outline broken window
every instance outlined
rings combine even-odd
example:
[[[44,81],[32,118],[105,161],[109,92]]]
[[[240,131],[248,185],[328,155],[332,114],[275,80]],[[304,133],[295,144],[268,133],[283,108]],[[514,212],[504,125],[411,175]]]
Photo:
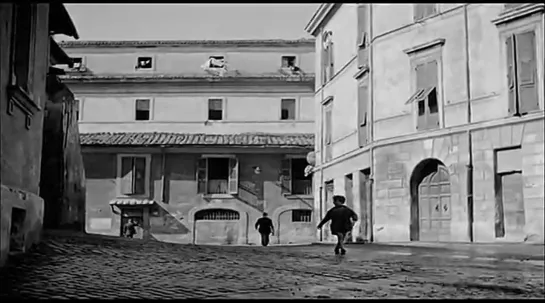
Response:
[[[230,157],[228,158],[214,157],[212,158],[205,158],[199,159],[197,172],[198,186],[198,192],[205,194],[236,194],[238,191],[238,159]]]
[[[146,193],[146,177],[147,173],[146,168],[146,158],[141,156],[122,156],[121,159],[121,195],[142,195]]]
[[[286,68],[295,67],[296,65],[296,57],[294,56],[282,56],[282,60],[281,65],[282,68]]]
[[[209,99],[208,102],[208,120],[222,120],[223,118],[223,99]]]
[[[310,210],[292,210],[292,222],[311,222],[312,220],[312,211]]]
[[[83,58],[79,57],[73,57],[71,58],[72,62],[72,69],[74,70],[78,70],[78,71],[82,69],[83,65]]]
[[[537,80],[536,42],[534,31],[530,31],[511,35],[505,40],[506,46],[508,89],[508,113],[512,115],[523,115],[535,110],[539,110],[539,104]]]
[[[208,67],[211,68],[225,68],[225,57],[223,56],[210,56],[209,58],[209,62]]]
[[[281,120],[295,120],[295,110],[296,100],[294,99],[282,99],[281,102]]]
[[[150,120],[150,100],[148,99],[137,99],[135,103],[135,120],[140,121],[145,121]]]
[[[153,66],[152,57],[138,57],[137,62],[137,69],[152,69]]]

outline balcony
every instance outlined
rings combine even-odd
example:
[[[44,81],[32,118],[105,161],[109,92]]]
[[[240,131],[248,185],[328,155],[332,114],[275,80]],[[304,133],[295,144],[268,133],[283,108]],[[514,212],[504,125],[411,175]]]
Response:
[[[207,193],[210,194],[228,194],[228,180],[208,180],[208,184]]]

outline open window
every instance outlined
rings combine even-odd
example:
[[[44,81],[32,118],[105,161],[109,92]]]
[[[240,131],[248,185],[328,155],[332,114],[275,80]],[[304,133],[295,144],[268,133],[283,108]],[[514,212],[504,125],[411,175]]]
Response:
[[[80,107],[81,101],[78,99],[74,99],[74,112],[76,117],[76,121],[80,121],[81,115],[80,111]]]
[[[138,57],[137,60],[137,64],[136,69],[139,70],[149,70],[153,69],[153,58],[149,56],[144,56],[146,57]]]
[[[137,99],[135,102],[135,120],[140,121],[146,121],[150,120],[151,116],[151,100],[147,99]]]
[[[312,195],[312,176],[305,176],[305,169],[308,164],[305,158],[287,158],[282,160],[282,191],[284,194],[301,195]]]
[[[224,56],[210,56],[209,59],[209,68],[216,68],[221,69],[225,68],[226,61]]]
[[[296,99],[282,99],[281,102],[281,120],[295,120],[296,103]]]
[[[282,56],[282,60],[281,65],[282,68],[291,68],[296,66],[296,56]]]
[[[119,158],[120,163],[119,166],[119,172],[118,177],[120,181],[119,190],[119,194],[123,196],[140,196],[147,195],[149,184],[149,156],[145,155],[120,155]]]
[[[34,74],[33,76],[34,60],[35,28],[33,20],[33,13],[35,13],[34,4],[21,2],[14,5],[14,13],[13,18],[14,22],[13,27],[11,58],[11,85],[19,87],[23,91],[29,96],[32,96],[33,92],[33,84]]]
[[[219,120],[223,120],[223,99],[219,98],[210,98],[208,101],[208,120],[213,120],[217,121]]]
[[[237,194],[238,192],[239,167],[237,158],[232,157],[209,157],[198,159],[197,169],[198,193],[205,194]]]
[[[438,93],[437,89],[438,85],[438,65],[436,60],[435,60],[417,65],[415,69],[416,81],[416,91],[405,104],[416,103],[417,113],[417,130],[427,130],[437,128],[439,127],[439,112]]]

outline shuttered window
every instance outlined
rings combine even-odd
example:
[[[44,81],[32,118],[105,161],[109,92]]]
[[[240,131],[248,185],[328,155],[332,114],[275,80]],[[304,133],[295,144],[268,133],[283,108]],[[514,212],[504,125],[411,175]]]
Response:
[[[14,22],[13,27],[11,59],[12,64],[11,69],[12,84],[17,86],[32,96],[33,92],[33,81],[34,77],[33,72],[34,64],[35,26],[35,21],[32,17],[36,15],[36,4],[24,3],[18,3],[13,5],[13,18]]]
[[[145,121],[150,120],[150,100],[148,99],[137,99],[135,102],[135,120],[140,121]]]
[[[365,78],[363,83],[359,86],[358,97],[358,126],[359,142],[359,146],[361,147],[366,145],[368,141],[368,126],[367,128],[368,120],[368,101],[369,99],[368,78]]]
[[[228,158],[202,158],[197,161],[196,175],[197,183],[197,191],[201,194],[238,194],[239,176],[239,161],[235,158],[230,157]]]
[[[537,85],[536,41],[534,31],[510,35],[506,40],[507,74],[508,96],[508,113],[512,115],[523,115],[535,110],[539,110],[539,103]]]
[[[223,118],[223,99],[209,99],[208,102],[208,120],[222,120]]]
[[[435,14],[437,13],[437,4],[414,4],[414,21],[418,21],[425,18]]]
[[[121,157],[121,194],[126,195],[142,195],[146,193],[146,157],[130,156],[125,157]]]
[[[439,108],[437,88],[438,86],[438,65],[436,60],[428,62],[416,66],[416,85],[417,91],[410,101],[413,102],[417,102],[417,130],[425,130],[439,127]]]

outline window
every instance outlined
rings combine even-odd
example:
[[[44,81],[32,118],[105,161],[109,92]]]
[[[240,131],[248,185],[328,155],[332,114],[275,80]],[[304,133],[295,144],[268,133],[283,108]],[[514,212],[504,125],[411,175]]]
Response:
[[[150,120],[151,115],[150,114],[150,100],[148,99],[137,99],[135,103],[135,120],[140,121],[146,121]]]
[[[147,57],[139,57],[138,56],[136,69],[141,70],[149,70],[153,68],[153,58],[151,57],[145,56]]]
[[[369,92],[368,85],[369,78],[365,77],[359,87],[358,96],[358,126],[359,146],[361,147],[366,145],[368,141],[368,129],[367,125],[368,121],[368,108]]]
[[[286,194],[301,195],[313,195],[312,186],[312,176],[305,176],[304,171],[308,164],[305,158],[287,158],[282,160],[281,166],[282,176],[282,192]]]
[[[223,118],[223,99],[217,98],[212,98],[208,100],[208,120],[222,120]]]
[[[334,190],[334,181],[332,180],[328,181],[327,180],[324,184],[325,192],[325,201],[327,204],[331,204],[333,202]]]
[[[209,59],[209,68],[225,68],[225,57],[223,56],[210,56]]]
[[[31,96],[33,92],[33,75],[34,55],[33,46],[35,45],[34,28],[33,15],[35,15],[34,4],[26,3],[18,3],[14,5],[14,24],[11,57],[12,55],[12,64],[11,69],[12,83],[10,84],[17,86]]]
[[[311,222],[312,220],[312,211],[310,210],[292,210],[292,222]]]
[[[195,221],[203,220],[226,221],[230,221],[239,220],[240,216],[238,212],[233,210],[223,209],[208,209],[206,210],[202,210],[196,213],[195,217]]]
[[[327,161],[331,160],[332,156],[331,152],[332,138],[333,127],[332,120],[332,107],[331,105],[327,105],[324,110],[324,126],[325,156],[325,161]]]
[[[537,85],[536,41],[534,31],[530,31],[510,35],[506,39],[507,70],[508,88],[508,113],[511,115],[523,115],[539,109],[539,105]]]
[[[296,100],[294,99],[282,99],[281,102],[281,120],[295,120],[295,114]]]
[[[438,62],[435,60],[420,64],[415,67],[416,83],[416,93],[405,103],[407,104],[415,102],[417,107],[417,129],[422,130],[433,129],[439,127],[439,113],[438,94],[437,90],[438,84]]]
[[[125,196],[138,195],[146,195],[148,191],[149,178],[148,174],[149,168],[149,156],[144,156],[138,155],[132,156],[124,155],[120,155],[118,161],[120,161],[119,174],[120,183],[119,188],[120,194]]]
[[[294,56],[282,56],[282,60],[281,65],[282,68],[286,68],[295,67],[296,65],[296,57]]]
[[[362,48],[366,48],[368,43],[368,19],[369,21],[368,14],[368,6],[371,4],[367,4],[359,3],[358,6],[358,47]]]
[[[80,100],[78,99],[74,99],[74,110],[76,118],[76,121],[80,121]]]
[[[414,4],[414,21],[418,21],[435,14],[437,13],[437,4]]]
[[[198,189],[198,193],[207,194],[238,194],[238,160],[233,157],[208,157],[199,159],[197,173]]]
[[[333,77],[334,73],[334,62],[333,49],[332,32],[331,31],[324,33],[323,40],[322,61],[322,65],[323,83],[327,82]]]
[[[76,70],[77,71],[82,70],[83,66],[83,58],[81,57],[73,57],[71,58],[72,62],[73,66],[72,65],[72,70]]]

